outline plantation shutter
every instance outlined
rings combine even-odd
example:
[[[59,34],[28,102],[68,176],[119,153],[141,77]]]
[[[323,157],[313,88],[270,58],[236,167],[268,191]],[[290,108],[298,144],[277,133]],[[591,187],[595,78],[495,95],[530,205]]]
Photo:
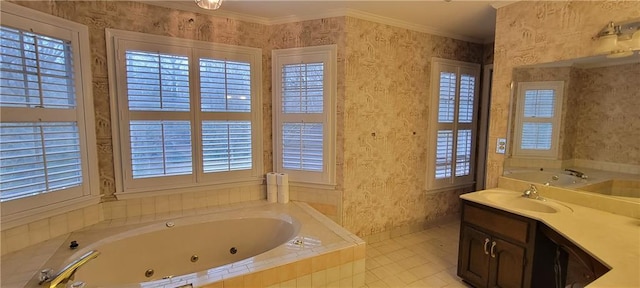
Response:
[[[0,175],[0,201],[6,201],[81,186],[83,182],[80,146],[80,135],[78,129],[76,99],[71,42],[23,30],[2,26],[0,30],[0,106],[4,114],[0,129]],[[23,119],[35,119],[28,122]]]
[[[433,97],[437,104],[437,112],[435,116],[436,121],[434,134],[435,140],[435,147],[430,149],[435,155],[435,160],[430,167],[430,177],[436,181],[440,181],[444,184],[428,184],[432,187],[444,186],[458,182],[472,181],[473,177],[472,172],[474,157],[475,117],[477,106],[476,92],[478,69],[452,63],[448,64],[446,60],[435,60],[434,65],[434,75],[437,79],[437,85]]]
[[[521,149],[542,150],[547,150],[551,149],[553,138],[553,120],[555,108],[555,94],[554,90],[526,90],[524,97],[523,125],[521,133]]]
[[[251,84],[250,63],[212,59],[200,58],[200,93],[202,118],[207,119],[202,122],[203,171],[206,173],[245,170],[251,170],[253,165],[252,150],[251,100]],[[223,112],[232,112],[233,117],[245,119],[232,121],[225,117]]]
[[[472,149],[474,117],[475,112],[476,76],[462,73],[460,77],[460,92],[458,106],[458,111],[457,140],[456,144],[457,148],[456,153],[455,176],[460,177],[470,175],[471,171],[472,157]]]
[[[191,124],[189,118],[190,105],[189,82],[189,60],[187,56],[141,51],[129,50],[125,52],[126,66],[127,95],[129,111],[129,123],[132,177],[135,179],[153,177],[191,174],[193,170],[192,165]]]
[[[438,104],[438,128],[436,146],[435,179],[443,179],[451,177],[455,170],[455,176],[465,176],[470,175],[471,170],[472,152],[472,126],[475,109],[475,76],[464,74],[459,75],[453,72],[441,72],[440,76]]]
[[[324,124],[321,117],[324,110],[324,63],[306,63],[304,64],[285,64],[282,68],[282,80],[281,107],[283,115],[292,116],[282,122],[282,164],[284,169],[319,172],[323,171]]]

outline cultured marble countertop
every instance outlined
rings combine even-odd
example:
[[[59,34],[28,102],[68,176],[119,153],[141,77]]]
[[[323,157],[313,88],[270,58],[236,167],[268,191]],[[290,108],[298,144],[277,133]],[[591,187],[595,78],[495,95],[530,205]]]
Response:
[[[614,287],[618,288],[631,287],[640,287],[640,219],[618,215],[572,203],[564,202],[551,199],[546,200],[561,204],[571,208],[573,212],[563,209],[556,213],[544,213],[514,208],[509,206],[490,201],[480,191],[462,195],[460,198],[537,220],[545,224],[570,240],[612,269],[588,285],[588,287]],[[497,188],[484,191],[497,191],[521,194],[522,192]]]

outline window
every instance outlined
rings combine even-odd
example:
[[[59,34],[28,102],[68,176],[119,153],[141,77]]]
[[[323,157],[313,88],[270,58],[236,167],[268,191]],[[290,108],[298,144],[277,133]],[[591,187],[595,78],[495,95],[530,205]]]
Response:
[[[431,124],[431,141],[429,159],[434,159],[428,166],[427,184],[429,189],[435,189],[469,184],[473,183],[475,158],[478,94],[478,84],[480,66],[475,64],[435,58],[432,62],[432,79],[433,87],[431,107],[437,107],[437,113],[432,113]]]
[[[273,52],[273,79],[274,155],[274,171],[289,173],[292,182],[335,185],[335,135],[335,115],[336,74],[337,54],[335,45],[275,50]]]
[[[514,131],[514,140],[515,144],[513,152],[514,156],[529,157],[537,157],[555,159],[557,156],[559,143],[559,135],[563,89],[564,85],[562,81],[547,81],[545,82],[522,82],[518,84],[516,120],[516,127]]]
[[[262,152],[260,87],[261,49],[232,46],[108,29],[108,37],[114,48],[109,52],[112,59],[111,73],[117,102],[114,106],[120,123],[115,127],[119,140],[119,160],[122,168],[118,188],[120,193],[136,193],[148,191],[260,180],[262,176]]]
[[[56,209],[86,200],[99,193],[97,185],[96,148],[91,94],[88,46],[88,29],[84,26],[3,2],[2,19],[0,30],[0,115],[0,197],[3,217],[11,215],[8,219],[20,218],[19,214],[26,215]]]

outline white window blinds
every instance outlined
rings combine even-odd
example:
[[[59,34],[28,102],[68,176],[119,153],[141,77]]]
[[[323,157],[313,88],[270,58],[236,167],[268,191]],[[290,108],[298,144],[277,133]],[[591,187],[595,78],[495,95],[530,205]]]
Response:
[[[190,112],[189,69],[189,61],[186,55],[174,55],[152,52],[130,50],[125,52],[126,66],[127,95],[129,111],[129,119],[131,166],[131,171],[133,179],[152,177],[191,174],[192,170],[191,123],[187,114],[181,112]]]
[[[3,26],[0,29],[0,45],[1,49],[0,64],[0,106],[4,114],[0,129],[1,140],[0,145],[0,197],[2,201],[16,199],[53,191],[77,187],[83,183],[80,141],[77,119],[75,86],[71,45],[69,41]],[[40,119],[35,122],[26,122],[21,119]],[[17,115],[13,120],[11,115]]]
[[[335,64],[337,60],[335,45],[275,50],[273,54],[274,93],[273,97],[274,109],[274,141],[275,171],[289,173],[291,181],[298,182],[320,184],[333,184],[335,180],[334,172],[335,154],[334,131],[335,116],[334,108],[336,88]]]
[[[323,100],[324,82],[323,63],[307,63],[305,64],[287,64],[282,66],[282,106],[282,114],[311,114],[323,112]],[[323,123],[305,123],[302,115],[297,122],[282,122],[282,162],[285,169],[323,172]]]
[[[214,172],[231,171],[251,169],[252,167],[251,122],[247,121],[204,121],[202,125],[202,135],[203,157],[204,172]]]
[[[129,109],[133,111],[190,111],[189,92],[189,65],[187,56],[175,55],[170,55],[152,52],[132,51],[125,52],[126,60],[127,85]]]
[[[250,64],[240,62],[211,59],[200,59],[201,108],[203,112],[251,112],[251,91]]]
[[[124,152],[120,159],[123,167],[121,193],[131,193],[155,191],[160,189],[183,188],[234,182],[257,181],[261,175],[261,119],[259,95],[261,53],[259,49],[223,45],[187,40],[177,42],[172,38],[108,29],[108,34],[113,40],[116,72],[123,71],[127,77],[120,77],[116,84],[120,97],[118,102],[125,125],[120,125],[120,146]]]
[[[557,151],[557,141],[560,117],[558,112],[561,105],[561,99],[563,83],[556,81],[548,82],[525,82],[519,83],[518,92],[516,122],[514,155],[555,158]]]
[[[29,32],[2,26],[0,32],[2,52],[1,56],[2,74],[2,82],[0,87],[2,91],[0,102],[3,107],[54,108],[75,109],[75,100],[73,66],[70,42]]]
[[[555,94],[553,90],[526,90],[524,97],[523,126],[521,137],[521,149],[550,150],[552,142],[553,124],[548,122],[552,120],[554,116]]]
[[[473,182],[473,172],[476,123],[475,117],[477,109],[477,81],[479,73],[479,65],[439,59],[434,59],[432,74],[436,84],[433,90],[432,102],[437,109],[437,113],[433,116],[432,136],[435,140],[430,150],[434,158],[433,162],[429,164],[428,188],[436,188]]]
[[[286,169],[323,172],[323,127],[322,123],[283,123],[282,132],[283,167]]]

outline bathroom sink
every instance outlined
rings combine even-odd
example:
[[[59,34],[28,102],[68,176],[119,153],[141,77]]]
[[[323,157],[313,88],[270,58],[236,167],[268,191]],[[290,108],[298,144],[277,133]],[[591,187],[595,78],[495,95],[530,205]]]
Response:
[[[544,213],[557,213],[563,211],[567,211],[572,212],[572,209],[561,204],[544,199],[531,199],[523,197],[517,193],[501,191],[492,191],[481,191],[480,194],[489,201],[506,207],[529,211]]]

